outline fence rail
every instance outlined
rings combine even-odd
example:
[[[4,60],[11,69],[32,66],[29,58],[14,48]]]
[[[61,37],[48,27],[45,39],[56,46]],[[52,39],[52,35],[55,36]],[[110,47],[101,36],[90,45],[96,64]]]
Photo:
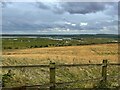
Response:
[[[53,62],[49,62],[51,63],[48,65],[26,65],[12,66],[0,66],[0,68],[29,68],[38,67],[49,68],[50,74],[50,83],[43,85],[33,85],[36,86],[46,86],[50,87],[50,90],[55,90],[57,84],[58,85],[64,85],[72,83],[74,83],[82,81],[82,82],[87,81],[92,79],[84,80],[80,80],[68,82],[56,83],[55,76],[55,71],[57,68],[64,67],[76,67],[91,66],[102,66],[102,71],[101,76],[103,77],[99,78],[95,78],[95,80],[101,80],[102,83],[105,88],[107,81],[107,66],[112,65],[119,66],[120,64],[120,63],[108,63],[108,61],[106,60],[102,60],[104,61],[100,64],[62,64],[58,65]],[[27,86],[25,87],[29,87],[31,86]],[[93,78],[92,80],[94,80]]]
[[[59,65],[59,64],[54,66],[57,68],[60,67],[80,67],[83,66],[81,67],[86,66],[102,66],[104,64],[61,64]],[[46,67],[44,68],[49,68],[50,65],[18,65],[16,66],[0,66],[0,68],[27,68],[40,67],[44,67],[42,68]],[[107,65],[112,66],[116,65],[115,66],[117,65],[118,67],[120,64],[120,63],[107,63]]]

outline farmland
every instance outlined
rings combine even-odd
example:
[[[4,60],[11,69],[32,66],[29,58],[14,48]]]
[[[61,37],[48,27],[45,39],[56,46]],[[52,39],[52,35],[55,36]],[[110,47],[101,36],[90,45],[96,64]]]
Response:
[[[75,46],[86,45],[97,44],[112,43],[117,43],[118,41],[118,36],[116,35],[110,35],[112,36],[108,35],[46,35],[48,36],[44,35],[39,35],[41,36],[35,35],[26,36],[28,35],[21,36],[19,35],[13,36],[15,35],[11,36],[13,35],[9,36],[9,35],[7,36],[3,36],[2,43],[3,47],[2,48],[3,50],[8,49],[20,49],[35,48],[51,47],[69,46]]]
[[[110,62],[107,63],[118,63],[118,44],[116,43],[117,39],[118,38],[100,38],[102,37],[95,38],[91,37],[81,38],[76,37],[72,38],[68,37],[64,37],[64,39],[60,40],[61,38],[57,39],[43,38],[25,38],[21,37],[23,38],[4,38],[2,39],[3,43],[2,61],[2,65],[6,66],[15,65],[32,65],[45,64],[49,64],[50,61],[54,62],[57,64],[76,64],[81,63],[79,64],[94,63],[102,63],[102,60],[106,59]],[[48,83],[49,81],[49,69],[43,68],[31,68],[33,69],[27,68],[19,68],[21,69],[14,68],[16,69],[10,69],[8,70],[12,70],[12,74],[14,74],[10,81],[5,83],[5,87],[10,87],[26,85],[32,85]],[[87,66],[89,67],[71,68],[61,68],[57,69],[56,77],[56,81],[59,82],[64,81],[68,81],[82,79],[87,79],[91,78],[100,77],[101,75],[101,67],[97,67]],[[94,81],[92,83],[88,82],[80,84],[81,83],[74,84],[69,86],[71,86],[84,88],[86,87],[90,88],[95,86],[98,82]],[[119,74],[117,65],[113,67],[108,67],[108,76],[118,76]],[[118,84],[117,79],[113,78],[115,79],[109,80],[109,86],[112,87],[118,86]],[[7,73],[8,69],[2,69],[3,73]]]
[[[24,49],[8,51],[2,51],[3,55],[2,56],[6,59],[3,62],[3,64],[8,65],[17,65],[17,63],[22,64],[47,64],[50,62],[47,60],[56,60],[57,62],[72,63],[89,63],[87,62],[91,61],[91,63],[99,63],[102,61],[100,60],[106,59],[110,60],[112,62],[117,62],[118,58],[118,45],[116,44],[104,44],[102,45],[95,45],[79,46],[72,46],[60,47],[56,47],[40,48]]]

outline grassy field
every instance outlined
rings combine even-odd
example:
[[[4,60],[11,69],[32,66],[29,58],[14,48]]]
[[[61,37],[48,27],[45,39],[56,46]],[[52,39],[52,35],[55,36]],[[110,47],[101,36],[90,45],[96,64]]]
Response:
[[[97,45],[93,45],[79,46],[72,46],[60,47],[56,47],[40,48],[25,49],[6,51],[1,52],[3,53],[2,57],[4,58],[3,63],[3,65],[7,65],[28,64],[48,64],[50,60],[51,61],[52,61],[64,63],[90,63],[88,62],[95,63],[102,63],[100,62],[104,59],[108,59],[111,62],[118,62],[118,45],[116,44],[101,44]]]
[[[46,37],[42,38],[22,38],[24,37],[17,38],[13,37],[15,38],[4,38],[2,39],[2,43],[3,47],[2,48],[3,50],[16,49],[24,49],[33,48],[37,48],[52,47],[56,47],[69,46],[73,46],[88,45],[95,44],[110,43],[116,43],[118,41],[117,38],[101,38],[99,37],[100,38],[86,37],[86,38],[72,37],[74,38],[70,37],[65,38],[67,37],[56,37],[58,38],[53,37],[53,38],[51,37],[47,38],[49,37],[45,38]]]
[[[56,47],[38,48],[20,49],[13,49],[3,50],[2,55],[2,64],[5,65],[23,65],[42,64],[49,64],[50,61],[53,61],[57,63],[58,64],[62,63],[66,64],[81,63],[102,63],[102,60],[105,59],[109,60],[110,63],[118,63],[118,44],[97,44],[99,45],[94,45],[76,46],[72,46]],[[26,85],[33,85],[40,84],[49,83],[49,69],[41,68],[31,68],[33,69],[27,68],[21,68],[19,69],[11,69],[13,74],[13,78],[10,79],[8,83],[7,81],[5,84],[6,87],[10,87]],[[88,66],[90,67],[65,68],[61,68],[57,69],[56,77],[56,81],[58,82],[79,80],[92,78],[101,77],[101,67],[96,67]],[[98,82],[99,80],[96,82],[97,81],[81,83],[71,84],[70,86],[85,88],[86,87],[90,88],[95,86]],[[108,67],[108,76],[117,76],[120,74],[118,71],[118,67],[116,66],[112,67]],[[113,78],[115,79],[109,80],[109,86],[112,87],[118,86],[117,78]],[[2,69],[3,73],[7,73],[8,69]]]

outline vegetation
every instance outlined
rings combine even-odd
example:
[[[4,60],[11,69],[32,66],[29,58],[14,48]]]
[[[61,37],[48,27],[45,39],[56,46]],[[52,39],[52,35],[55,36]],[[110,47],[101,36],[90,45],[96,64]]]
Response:
[[[48,35],[50,36],[45,36],[41,38],[30,38],[21,36],[16,38],[17,37],[9,38],[2,38],[2,50],[3,48],[2,57],[2,65],[8,66],[11,65],[30,65],[43,64],[47,64],[51,61],[55,62],[57,64],[62,64],[91,63],[102,63],[102,60],[105,59],[109,60],[109,63],[118,63],[118,39],[116,35],[107,35],[96,35],[98,36],[90,35],[81,35],[59,36],[52,36]],[[3,68],[1,73],[3,78],[2,77],[4,87],[11,87],[29,85],[38,85],[42,84],[49,83],[49,68],[21,68],[7,69]],[[66,68],[60,68],[56,69],[56,81],[59,82],[66,82],[78,80],[93,79],[99,77],[101,77],[101,67],[98,67],[88,66],[86,67]],[[76,83],[62,86],[66,88],[70,87],[87,88],[98,88],[103,87],[100,80],[95,81],[93,80],[94,81],[89,81]],[[111,76],[115,77],[119,75],[118,66],[114,66],[112,67],[108,67],[108,77],[109,80],[107,86],[108,87],[117,87],[119,86],[117,78],[109,78]]]
[[[56,48],[50,47],[46,48],[24,49],[11,50],[3,51],[3,56],[2,54],[3,62],[2,60],[3,65],[26,65],[45,64],[49,64],[50,61],[56,62],[56,64],[60,64],[85,63],[102,63],[103,58],[104,59],[108,59],[109,61],[109,63],[117,63],[118,61],[118,45],[116,44],[103,44],[101,45],[94,45],[80,46],[76,46],[58,47],[54,47]],[[5,87],[23,86],[26,85],[37,85],[47,83],[49,83],[49,68],[16,68],[12,69],[2,69],[3,74],[5,74],[9,71],[7,70],[11,70],[14,75],[9,82],[4,85],[6,85]],[[88,66],[86,67],[66,68],[58,68],[56,71],[56,81],[59,82],[66,82],[78,80],[93,79],[99,77],[101,77],[101,67],[98,67]],[[101,84],[99,84],[100,80],[95,81],[93,80],[94,81],[81,82],[63,86],[66,87],[71,87],[88,88],[96,87],[97,89],[96,85],[99,85],[101,88]],[[118,71],[118,67],[116,66],[112,67],[108,67],[108,77],[113,76],[117,76],[120,74]],[[115,87],[119,86],[117,80],[117,78],[113,78],[109,80],[108,81],[108,86],[111,87]]]
[[[20,49],[35,48],[49,47],[53,47],[66,46],[75,46],[86,45],[97,44],[112,43],[116,43],[117,40],[113,39],[103,38],[91,38],[77,39],[67,40],[69,39],[57,40],[57,39],[55,40],[47,38],[3,38],[2,40],[3,50],[10,49]]]
[[[14,74],[11,73],[11,71],[10,69],[7,73],[2,75],[2,87],[5,87],[8,82],[9,84],[12,79],[14,75]]]

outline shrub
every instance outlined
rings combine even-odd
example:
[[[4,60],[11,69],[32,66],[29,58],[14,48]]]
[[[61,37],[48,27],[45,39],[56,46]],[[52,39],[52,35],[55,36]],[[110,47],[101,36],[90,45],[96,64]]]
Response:
[[[18,47],[15,47],[15,49],[18,49]]]
[[[5,46],[4,49],[7,49]]]
[[[38,48],[37,44],[36,46],[35,44],[34,48]]]
[[[38,47],[42,48],[42,44],[41,46]]]
[[[30,48],[33,48],[33,46],[30,46]]]
[[[8,47],[7,49],[12,49],[12,47]]]
[[[48,45],[43,46],[46,47],[48,47]]]
[[[6,83],[8,83],[9,82],[12,77],[13,79],[14,74],[11,73],[11,70],[9,70],[7,74],[2,75],[2,87],[5,87]]]
[[[97,85],[94,86],[94,88],[95,90],[102,89],[109,90],[105,88],[108,88],[108,83],[104,83],[104,81],[102,80],[98,82]]]

